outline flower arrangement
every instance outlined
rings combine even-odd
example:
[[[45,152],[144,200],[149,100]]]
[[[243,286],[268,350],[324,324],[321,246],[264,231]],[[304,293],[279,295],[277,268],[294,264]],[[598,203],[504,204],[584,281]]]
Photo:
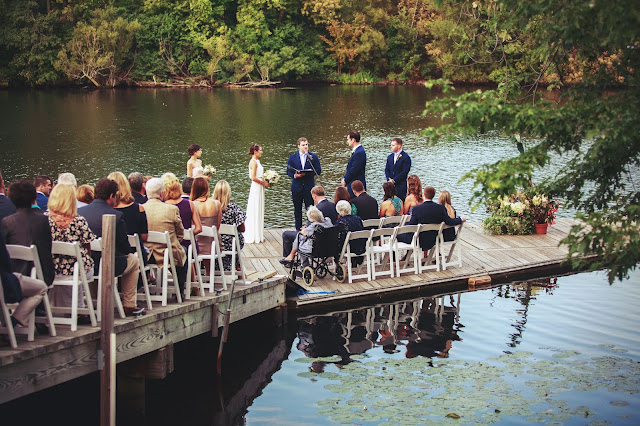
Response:
[[[271,185],[277,184],[280,179],[280,176],[276,171],[272,170],[268,170],[263,174],[263,179]]]
[[[212,176],[216,174],[216,169],[211,165],[206,165],[203,170],[203,174],[206,176]]]
[[[488,201],[488,210],[491,215],[483,220],[483,227],[490,232],[497,234],[519,235],[530,234],[534,232],[535,228],[534,224],[552,224],[555,218],[555,214],[559,207],[559,203],[534,187],[532,187],[524,191],[519,191],[508,197],[498,197],[496,200]]]
[[[557,202],[543,193],[538,193],[535,189],[529,192],[530,200],[530,206],[532,213],[534,223],[539,224],[553,224],[556,216],[555,214],[558,209],[559,205]]]

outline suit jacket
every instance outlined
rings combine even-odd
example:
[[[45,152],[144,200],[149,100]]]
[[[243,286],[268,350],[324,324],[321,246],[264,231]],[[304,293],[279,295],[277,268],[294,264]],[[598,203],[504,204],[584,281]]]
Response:
[[[126,256],[133,251],[128,241],[127,230],[123,213],[111,207],[103,199],[96,199],[90,204],[78,209],[78,214],[85,217],[90,228],[97,237],[102,237],[102,216],[105,214],[112,214],[116,216],[115,247],[115,265],[114,269],[115,275],[119,275],[123,273],[126,268],[127,262]],[[94,261],[95,274],[98,274],[99,269],[100,253],[96,252],[91,254]]]
[[[21,301],[22,295],[21,286],[18,277],[13,274],[12,271],[11,260],[3,238],[2,233],[0,233],[0,275],[5,301],[7,303],[16,303]]]
[[[363,221],[369,219],[379,219],[379,214],[378,203],[376,199],[365,192],[363,192],[358,196],[351,199],[351,203],[356,207],[357,211],[356,213]]]
[[[347,166],[346,172],[343,178],[346,184],[348,191],[353,199],[354,195],[351,188],[351,183],[356,180],[360,180],[363,184],[366,190],[365,170],[366,168],[366,153],[364,147],[361,145],[358,146],[349,159]]]
[[[43,273],[43,277],[47,285],[51,285],[55,276],[55,268],[53,263],[52,250],[52,237],[48,217],[43,214],[43,212],[36,208],[30,208],[26,209],[18,209],[16,213],[7,217],[2,220],[2,231],[6,244],[12,244],[25,246],[36,245]],[[13,271],[29,276],[32,266],[31,262],[26,262],[15,260],[13,262]]]
[[[147,199],[147,197],[146,196],[139,193],[135,192],[132,191],[132,195],[134,199],[135,202],[139,204],[143,204],[146,203]]]
[[[14,205],[10,199],[5,195],[4,194],[0,194],[0,221],[5,217],[9,216],[15,213],[16,213],[16,209]]]
[[[48,197],[43,194],[44,193],[38,192],[37,193],[36,203],[41,210],[44,211],[48,210]]]
[[[461,224],[462,222],[461,218],[450,218],[444,206],[432,201],[426,201],[423,203],[414,207],[413,207],[411,219],[409,225],[424,224],[438,224],[442,222],[452,226]],[[430,250],[435,244],[437,233],[436,231],[427,231],[421,233],[419,237],[419,243],[422,250]]]
[[[337,216],[336,205],[331,201],[325,198],[324,200],[320,201],[316,207],[322,212],[325,218],[330,217],[332,224],[335,224],[337,220]]]
[[[299,152],[295,152],[294,154],[290,155],[287,164],[287,173],[290,178],[292,178],[291,189],[291,193],[300,192],[310,192],[315,185],[315,174],[320,175],[321,173],[321,167],[319,159],[316,154],[309,152],[307,153],[311,156],[311,160],[306,159],[304,169],[315,169],[315,173],[306,173],[302,178],[295,178],[295,171],[303,169],[300,159]]]
[[[397,195],[404,200],[407,190],[407,184],[406,180],[411,168],[411,159],[407,153],[402,150],[397,161],[394,163],[394,158],[395,154],[391,153],[387,158],[385,170],[385,180],[394,179]]]
[[[147,217],[148,229],[150,231],[163,232],[168,231],[170,235],[173,255],[177,266],[183,266],[186,260],[186,254],[180,243],[184,237],[184,229],[178,207],[174,205],[166,204],[157,199],[149,199],[145,205],[145,212]],[[164,245],[153,243],[146,243],[145,245],[150,251],[150,255],[154,256],[157,264],[162,264],[163,260]]]

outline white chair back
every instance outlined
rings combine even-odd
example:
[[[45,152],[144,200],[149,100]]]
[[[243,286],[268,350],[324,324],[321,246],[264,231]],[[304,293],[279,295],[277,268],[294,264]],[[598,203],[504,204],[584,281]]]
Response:
[[[447,266],[457,265],[458,267],[462,267],[462,245],[460,241],[460,236],[464,223],[464,222],[456,226],[444,225],[442,231],[440,245],[441,243],[441,265],[443,270],[446,270]],[[457,228],[456,235],[453,241],[444,242],[444,230],[451,228]],[[456,260],[451,260],[455,252]],[[448,245],[449,247],[448,253],[446,249]]]
[[[440,243],[442,239],[442,231],[444,224],[444,222],[437,224],[420,224],[419,234],[424,232],[435,231],[436,233],[435,243],[433,247],[429,250],[428,250],[426,258],[421,261],[420,266],[420,272],[429,269],[434,269],[439,271],[441,267],[440,262],[440,258],[439,254],[440,250]],[[435,254],[435,265],[432,265],[432,261]]]
[[[130,246],[135,249],[135,254],[138,259],[140,276],[143,284],[143,294],[137,293],[137,300],[143,300],[146,302],[148,311],[152,309],[152,305],[149,288],[147,277],[147,273],[150,269],[149,265],[145,265],[144,255],[138,234],[134,233],[133,235],[128,235],[128,238]]]
[[[369,255],[371,263],[371,279],[375,280],[377,276],[384,275],[389,275],[390,277],[394,277],[394,269],[391,246],[390,241],[395,232],[394,228],[379,228],[372,230],[367,245],[367,254]],[[388,261],[389,271],[384,271],[383,269],[379,271],[376,266],[379,262],[382,269],[386,266]],[[380,245],[375,245],[376,239],[380,239]]]
[[[364,230],[360,231],[349,231],[344,242],[340,258],[345,260],[348,278],[348,282],[352,283],[354,279],[365,278],[369,280],[371,276],[371,261],[367,251],[367,245],[370,239],[371,230]],[[351,251],[351,242],[353,241],[365,239],[365,253],[357,254]],[[352,266],[352,258],[363,256],[364,258],[363,262],[359,265],[355,274],[353,273]],[[367,266],[367,274],[359,274],[365,262]]]
[[[202,283],[202,288],[207,290],[211,293],[215,292],[215,282],[222,282],[223,290],[227,290],[226,278],[224,272],[221,247],[220,234],[216,226],[208,226],[202,225],[202,231],[197,237],[203,236],[201,237],[211,238],[210,254],[198,254],[196,259],[197,259],[199,278]],[[201,272],[202,266],[202,262],[207,260],[209,261],[209,273],[208,277],[203,277]],[[229,225],[225,225],[225,232],[231,232],[235,227]],[[219,275],[216,275],[215,263],[217,262]],[[236,232],[234,238],[238,237]]]
[[[363,226],[365,229],[368,228],[376,228],[380,227],[380,222],[382,221],[378,218],[379,219],[368,219],[363,221]]]
[[[395,260],[395,272],[398,277],[405,272],[412,272],[416,274],[420,272],[419,265],[422,253],[418,243],[418,235],[419,225],[405,225],[394,228],[394,234],[391,240],[391,249],[394,254]],[[399,236],[408,234],[410,237],[409,242],[400,241]],[[412,261],[412,265],[410,268],[408,263]],[[405,260],[401,260],[404,254]],[[400,262],[404,262],[401,267]]]
[[[231,255],[231,270],[229,275],[235,280],[239,278],[236,269],[236,265],[239,264],[241,272],[241,275],[243,282],[247,282],[244,264],[242,257],[242,249],[240,248],[238,235],[236,225],[222,224],[220,226],[219,235],[233,236],[232,249],[230,250],[222,250],[222,256]]]
[[[103,260],[101,256],[99,266],[99,270],[97,280],[98,286],[97,284],[96,305],[97,320],[100,322],[101,320],[101,310],[102,284],[102,278]],[[122,319],[126,318],[120,296],[117,287],[116,277],[114,277],[114,281],[113,290],[115,306],[119,314]],[[101,237],[94,240],[90,243],[92,252],[102,252],[102,241]]]
[[[0,333],[9,335],[10,344],[11,348],[16,349],[18,348],[17,340],[15,334],[10,313],[4,297],[4,293],[3,284],[0,276],[0,309],[2,312],[2,319],[4,323],[4,327],[0,325]]]
[[[152,268],[162,269],[161,290],[160,295],[151,295],[152,300],[157,300],[161,301],[162,306],[167,306],[169,289],[168,287],[169,274],[171,274],[173,285],[173,289],[172,290],[176,295],[178,303],[182,303],[182,296],[179,287],[178,277],[175,264],[171,243],[171,238],[168,231],[161,232],[153,231],[148,231],[147,243],[151,243],[160,244],[165,246],[163,253],[163,265],[151,264],[147,265]],[[150,290],[152,289],[158,290],[158,285],[154,286],[150,286]]]

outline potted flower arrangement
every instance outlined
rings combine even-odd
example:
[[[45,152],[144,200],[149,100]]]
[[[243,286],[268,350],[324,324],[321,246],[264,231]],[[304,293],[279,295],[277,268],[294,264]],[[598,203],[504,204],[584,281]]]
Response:
[[[521,235],[533,233],[534,227],[530,201],[525,193],[521,192],[517,192],[508,197],[499,197],[494,200],[488,201],[488,210],[491,215],[483,220],[483,225],[486,230],[495,234]]]
[[[546,234],[548,225],[553,224],[556,216],[555,213],[557,212],[559,205],[556,201],[542,192],[538,192],[534,187],[529,193],[530,206],[533,219],[537,234]]]

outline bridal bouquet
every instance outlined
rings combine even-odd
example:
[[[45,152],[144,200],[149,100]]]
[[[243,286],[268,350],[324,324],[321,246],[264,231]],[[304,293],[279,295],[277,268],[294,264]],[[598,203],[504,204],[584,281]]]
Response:
[[[280,179],[280,175],[275,171],[271,170],[267,170],[263,175],[263,179],[271,185],[277,184]]]
[[[212,176],[216,174],[216,169],[211,165],[206,165],[203,170],[203,174],[206,176]]]

